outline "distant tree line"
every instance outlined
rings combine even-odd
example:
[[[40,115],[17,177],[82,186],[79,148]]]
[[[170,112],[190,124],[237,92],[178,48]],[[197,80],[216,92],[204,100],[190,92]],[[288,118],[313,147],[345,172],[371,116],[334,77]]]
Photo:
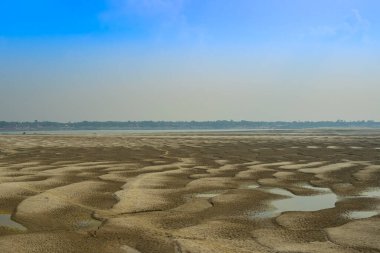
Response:
[[[123,122],[115,121],[103,121],[105,122],[95,121],[70,122],[66,123],[45,121],[23,122],[12,122],[0,121],[0,131],[32,131],[67,130],[212,130],[235,129],[299,129],[322,128],[380,128],[380,122],[372,121],[346,121],[342,120],[334,121],[293,121],[289,122],[285,121],[276,121],[272,122],[266,121],[237,121],[220,120],[216,121],[127,121]]]

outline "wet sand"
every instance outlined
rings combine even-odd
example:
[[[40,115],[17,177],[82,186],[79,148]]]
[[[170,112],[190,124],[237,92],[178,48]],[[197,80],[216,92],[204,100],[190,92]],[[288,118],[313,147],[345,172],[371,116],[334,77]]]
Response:
[[[207,132],[180,133],[49,135],[0,135],[0,252],[125,252],[129,253],[168,252],[232,252],[380,252],[380,130],[318,130],[307,131]]]

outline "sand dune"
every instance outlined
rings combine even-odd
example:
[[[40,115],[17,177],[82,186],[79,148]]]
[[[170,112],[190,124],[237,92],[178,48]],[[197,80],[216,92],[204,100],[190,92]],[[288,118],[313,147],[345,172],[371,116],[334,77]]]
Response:
[[[378,224],[380,220],[380,200],[375,193],[380,186],[380,152],[377,148],[380,140],[380,134],[344,133],[304,133],[300,131],[295,133],[257,134],[248,132],[132,134],[118,135],[0,135],[0,252],[174,252],[343,252],[376,252],[380,250]],[[275,209],[274,201],[284,200],[298,196],[304,197],[328,194],[336,197],[335,205],[313,211],[283,211]],[[23,230],[11,225],[10,218],[27,229]],[[363,194],[370,189],[371,197]],[[348,216],[354,212],[360,216]]]

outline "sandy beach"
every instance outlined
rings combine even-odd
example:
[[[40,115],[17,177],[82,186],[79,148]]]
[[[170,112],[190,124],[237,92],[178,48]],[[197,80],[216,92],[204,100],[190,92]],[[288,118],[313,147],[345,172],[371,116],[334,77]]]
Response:
[[[120,252],[135,253],[166,252],[170,253],[227,252],[257,253],[276,252],[321,252],[330,253],[380,252],[380,130],[326,130],[304,131],[293,131],[219,132],[106,134],[52,134],[0,135],[0,252]]]

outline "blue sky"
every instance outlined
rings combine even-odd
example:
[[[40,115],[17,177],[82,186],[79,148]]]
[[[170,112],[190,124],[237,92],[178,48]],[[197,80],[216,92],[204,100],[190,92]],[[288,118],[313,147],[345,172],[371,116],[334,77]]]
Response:
[[[1,0],[0,8],[0,120],[141,120],[145,119],[162,120],[205,120],[209,119],[292,120],[380,119],[377,108],[380,108],[380,43],[380,1],[337,0],[333,1],[271,0],[264,1],[244,0],[95,0],[90,1],[78,0]]]

